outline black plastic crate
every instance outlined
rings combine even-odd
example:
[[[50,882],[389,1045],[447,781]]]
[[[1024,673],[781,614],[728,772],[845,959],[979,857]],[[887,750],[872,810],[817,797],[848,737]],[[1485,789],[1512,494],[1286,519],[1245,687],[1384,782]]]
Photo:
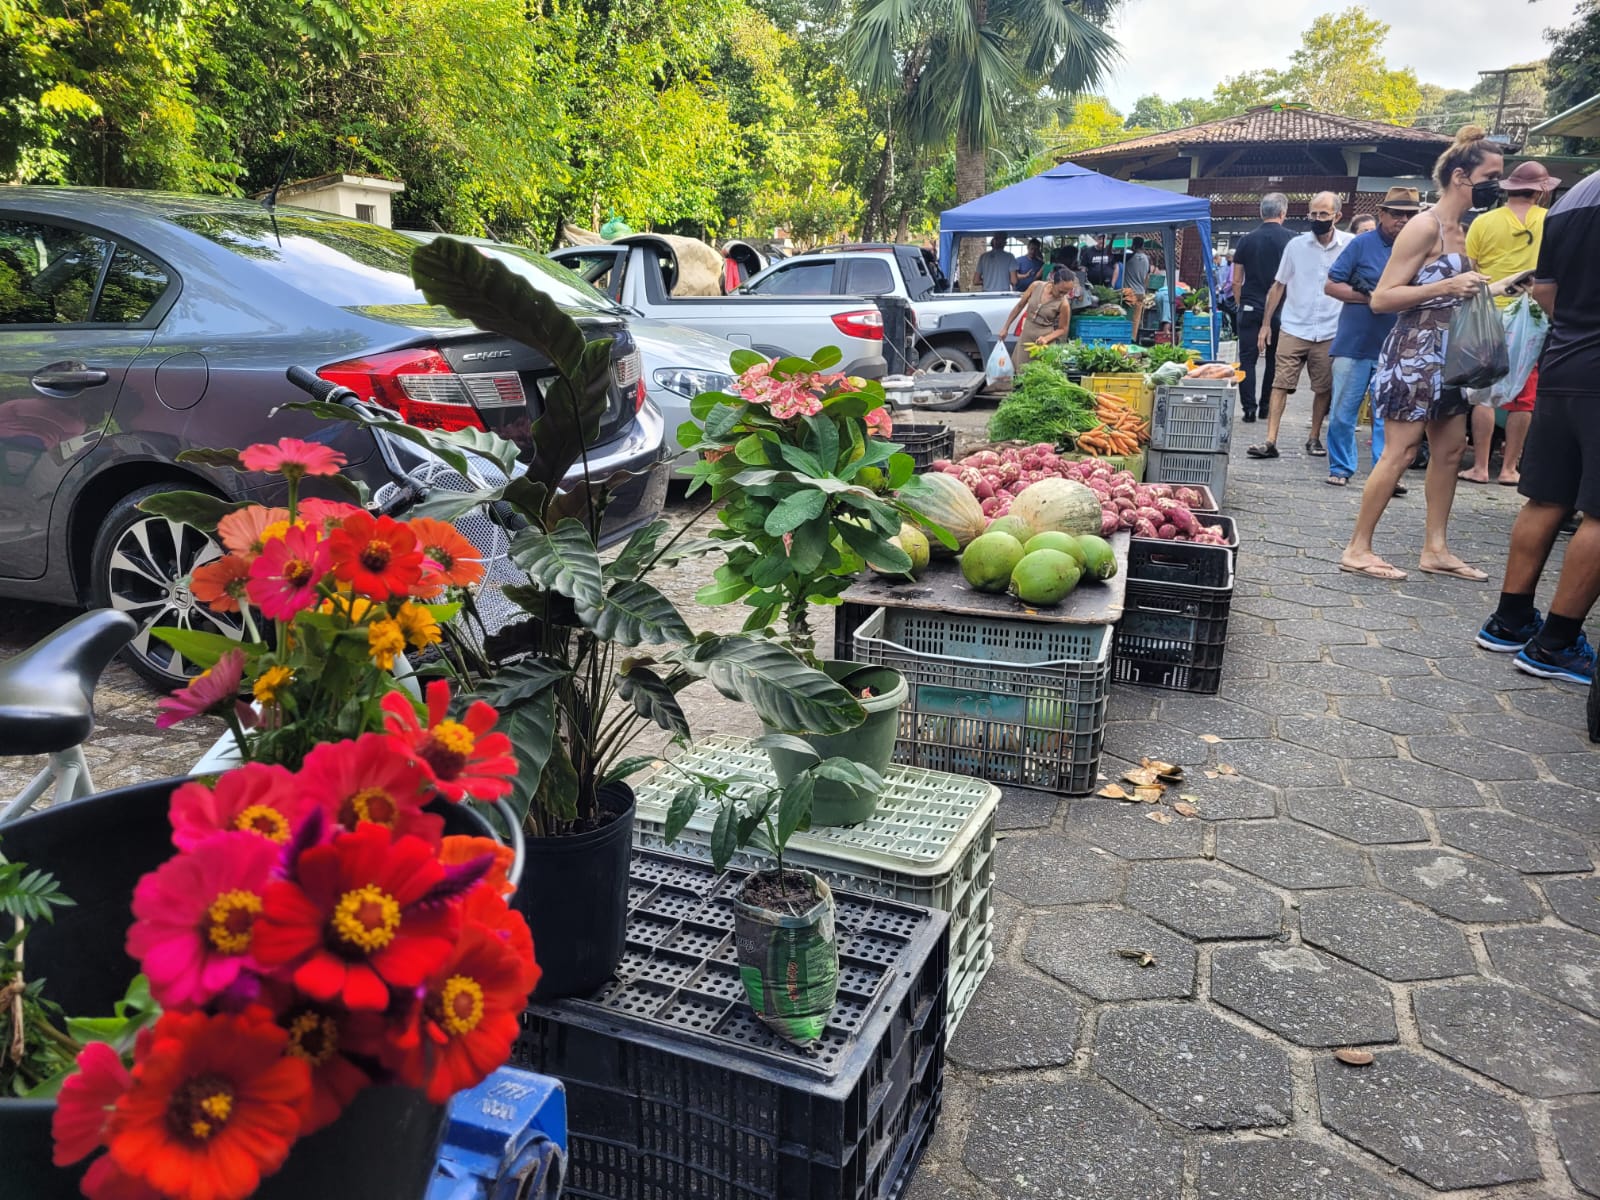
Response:
[[[1218,588],[1231,585],[1236,548],[1186,542],[1134,537],[1129,543],[1128,582],[1130,589],[1136,584],[1173,584],[1188,587]],[[1203,524],[1220,523],[1215,516],[1196,514]],[[1237,547],[1236,532],[1232,540]],[[1229,519],[1227,528],[1233,533]]]
[[[1140,578],[1133,565],[1138,561],[1140,570],[1145,570],[1154,557],[1155,563],[1154,570],[1159,574],[1164,571],[1187,574],[1187,570],[1164,554],[1164,548],[1179,545],[1191,546],[1204,553],[1201,557],[1215,559],[1220,558],[1220,551],[1226,549],[1230,563],[1236,567],[1239,544],[1237,529],[1234,519],[1218,513],[1194,510],[1194,514],[1203,526],[1221,526],[1225,540],[1225,548],[1202,544],[1197,546],[1193,543],[1165,541],[1157,538],[1134,537],[1130,539],[1129,579]],[[1159,581],[1190,583],[1187,578],[1173,578]],[[1203,586],[1216,586],[1213,584],[1199,584]]]
[[[1113,651],[1112,681],[1212,695],[1219,690],[1233,587],[1231,566],[1222,587],[1206,587],[1128,582],[1122,619],[1117,628]]]
[[[821,1040],[803,1051],[783,1041],[757,1020],[745,1001],[733,944],[732,896],[745,874],[653,851],[634,851],[628,944],[616,981],[586,1000],[529,1006],[512,1061],[562,1079],[567,1091],[571,1145],[565,1196],[602,1200],[892,1200],[900,1195],[941,1109],[947,966],[947,914],[885,899],[835,891],[841,972],[838,1003]]]
[[[942,424],[932,423],[923,424],[905,423],[896,420],[889,440],[902,446],[904,452],[910,455],[919,471],[927,470],[935,460],[953,458],[955,443],[955,430]]]

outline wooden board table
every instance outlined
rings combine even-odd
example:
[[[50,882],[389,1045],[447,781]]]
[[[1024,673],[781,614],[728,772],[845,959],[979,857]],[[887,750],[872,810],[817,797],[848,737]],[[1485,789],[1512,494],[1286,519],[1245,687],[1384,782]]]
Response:
[[[834,658],[849,660],[852,656],[852,633],[879,607],[920,609],[953,614],[1060,624],[1109,625],[1121,620],[1126,590],[1130,533],[1121,530],[1108,539],[1115,552],[1118,570],[1110,581],[1081,583],[1061,604],[1048,608],[1030,608],[1008,594],[978,592],[967,585],[954,559],[934,560],[921,578],[913,582],[895,582],[876,575],[865,575],[843,593],[835,621]]]

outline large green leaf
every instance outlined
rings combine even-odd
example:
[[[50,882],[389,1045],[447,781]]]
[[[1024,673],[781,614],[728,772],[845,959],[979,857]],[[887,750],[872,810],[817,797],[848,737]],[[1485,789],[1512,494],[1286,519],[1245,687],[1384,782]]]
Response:
[[[642,580],[624,580],[613,584],[599,610],[585,615],[589,626],[599,638],[622,646],[633,647],[644,644],[683,643],[692,640],[694,635],[672,602],[654,586]]]
[[[910,556],[901,548],[873,531],[846,523],[838,523],[837,527],[845,542],[870,565],[881,571],[891,573],[905,573],[911,570]]]
[[[669,806],[664,824],[663,835],[664,843],[671,846],[695,814],[702,791],[695,784],[685,784],[675,794]]]
[[[733,372],[741,375],[752,367],[765,363],[770,360],[764,355],[751,349],[739,349],[730,354],[730,366]]]
[[[676,695],[669,684],[650,668],[642,665],[635,665],[619,674],[618,695],[633,705],[636,712],[670,733],[687,738],[691,735],[689,724]]]
[[[555,743],[557,724],[556,696],[553,690],[549,690],[503,714],[498,727],[510,737],[518,769],[513,781],[512,805],[523,817],[539,800],[540,786]]]
[[[500,710],[512,709],[545,693],[571,674],[571,670],[563,663],[553,658],[541,657],[528,657],[498,669],[477,691],[478,697]]]
[[[580,609],[598,609],[604,598],[602,569],[595,546],[583,524],[575,518],[565,518],[550,532],[532,528],[521,531],[511,544],[511,559],[538,584],[571,598]]]
[[[598,438],[599,424],[606,410],[610,380],[611,339],[588,343],[579,358],[576,373],[553,380],[545,390],[542,414],[532,427],[533,452],[527,473],[536,481],[554,489],[581,461],[583,448],[593,446]]]
[[[635,530],[621,552],[602,569],[606,579],[628,579],[637,578],[641,568],[651,557],[662,538],[671,527],[667,521],[658,519]]]
[[[737,406],[743,403],[741,397],[721,392],[707,392],[699,394],[691,400],[690,413],[695,420],[703,423],[710,412],[719,405]]]
[[[730,803],[724,802],[713,826],[709,847],[714,868],[719,871],[724,870],[738,848],[737,831],[735,825],[735,807]]]
[[[265,652],[265,647],[231,639],[223,635],[197,630],[161,627],[157,626],[150,629],[151,635],[171,646],[184,658],[205,669],[213,667],[228,651],[243,650],[248,662]]]
[[[825,494],[819,491],[809,489],[790,494],[778,503],[768,515],[764,524],[765,533],[777,537],[789,532],[806,522],[814,520],[821,516],[827,502]]]
[[[179,453],[176,457],[177,462],[245,472],[246,468],[242,464],[240,450],[228,448],[193,448]]]
[[[181,490],[151,495],[139,503],[138,508],[142,511],[182,523],[209,532],[214,531],[221,518],[232,512],[249,506],[253,501],[227,501],[207,493]]]
[[[776,730],[797,733],[831,734],[855,728],[865,719],[865,711],[850,694],[822,672],[810,667],[788,650],[764,638],[746,635],[711,637],[691,647],[693,660],[722,694],[751,704],[763,721]]]
[[[814,777],[808,772],[803,772],[791,780],[784,788],[778,805],[777,824],[777,847],[781,849],[796,830],[809,827],[815,786]]]

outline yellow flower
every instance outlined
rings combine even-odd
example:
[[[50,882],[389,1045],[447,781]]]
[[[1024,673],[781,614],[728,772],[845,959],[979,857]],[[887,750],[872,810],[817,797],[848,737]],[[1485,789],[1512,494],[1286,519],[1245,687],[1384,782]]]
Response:
[[[440,642],[442,635],[438,622],[428,608],[408,601],[402,604],[395,618],[404,632],[407,643],[413,648],[418,650]]]
[[[259,540],[263,544],[275,538],[284,537],[291,528],[305,529],[307,525],[302,521],[289,522],[286,518],[272,523],[262,529]]]
[[[326,614],[338,613],[345,616],[351,625],[357,624],[375,608],[373,602],[363,597],[347,595],[340,593],[321,602],[319,611]]]
[[[292,673],[289,668],[282,666],[273,666],[262,672],[253,685],[253,691],[256,698],[260,703],[269,705],[277,702],[279,692],[289,684],[292,678]]]
[[[368,628],[368,653],[377,666],[386,671],[393,669],[395,656],[405,651],[406,641],[404,631],[397,620],[385,618],[373,622]]]

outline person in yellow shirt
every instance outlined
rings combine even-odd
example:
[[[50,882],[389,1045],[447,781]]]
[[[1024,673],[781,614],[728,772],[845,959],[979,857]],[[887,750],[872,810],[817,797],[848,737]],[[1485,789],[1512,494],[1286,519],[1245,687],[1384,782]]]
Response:
[[[1540,203],[1548,200],[1560,183],[1542,164],[1533,161],[1523,163],[1499,183],[1506,196],[1505,204],[1476,218],[1467,231],[1466,250],[1476,270],[1495,280],[1536,267],[1546,210]],[[1498,483],[1513,487],[1520,481],[1519,466],[1521,454],[1532,419],[1538,374],[1536,366],[1512,403],[1506,407],[1505,443]],[[1474,405],[1471,416],[1471,430],[1474,459],[1472,467],[1457,474],[1460,479],[1475,483],[1488,483],[1489,449],[1495,428],[1495,409],[1490,405]],[[1497,306],[1508,307],[1515,297],[1507,295],[1496,299]]]

